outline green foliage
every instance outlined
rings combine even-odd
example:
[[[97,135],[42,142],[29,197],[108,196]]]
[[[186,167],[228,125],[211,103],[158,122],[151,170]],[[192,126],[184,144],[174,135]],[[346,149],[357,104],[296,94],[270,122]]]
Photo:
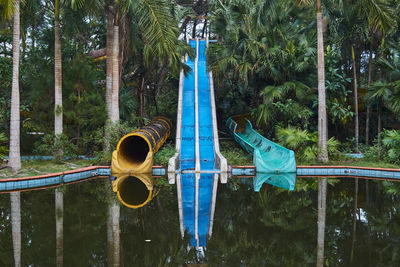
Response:
[[[340,69],[340,65],[337,51],[328,45],[325,52],[326,80],[327,102],[327,109],[330,116],[333,123],[341,122],[342,125],[344,125],[354,116],[354,112],[351,111],[351,106],[348,102],[347,96],[351,95],[351,91],[346,86],[350,85],[351,79],[345,76],[347,75]]]
[[[105,165],[110,165],[111,163],[112,151],[115,150],[119,141],[122,137],[130,132],[136,128],[127,122],[119,123],[121,122],[112,123],[108,121],[106,126],[98,129],[94,133],[92,137],[93,144],[97,148],[94,152],[95,157],[97,158],[95,162],[96,164]],[[107,142],[109,142],[110,147],[110,151],[105,151],[103,146]]]
[[[63,151],[63,155],[66,156],[73,158],[76,158],[78,150],[77,146],[73,144],[69,138],[64,134],[59,135],[55,136],[54,134],[47,134],[45,135],[44,135],[40,142],[36,143],[35,146],[35,150],[34,152],[39,154],[42,155],[53,155],[57,153],[59,151]],[[60,159],[55,159],[58,160]]]
[[[311,110],[306,107],[296,100],[302,99],[303,100],[307,97],[307,93],[310,93],[310,88],[303,83],[295,81],[296,82],[286,82],[282,85],[276,86],[266,86],[263,91],[261,91],[260,95],[263,99],[263,103],[259,105],[258,110],[259,114],[258,119],[258,123],[266,123],[277,122],[276,118],[278,117],[285,122],[285,126],[292,125],[302,125],[307,128],[309,118],[312,114]],[[291,99],[292,95],[297,98],[295,100]]]
[[[155,165],[166,166],[168,165],[168,161],[175,153],[175,149],[173,145],[174,144],[167,143],[162,146],[159,151],[155,154],[154,159],[154,163]]]
[[[222,155],[226,158],[229,165],[252,165],[252,161],[253,159],[251,154],[249,154],[235,143],[234,141],[229,140],[225,140],[220,142],[220,147]]]
[[[382,143],[385,149],[386,149],[386,153],[388,161],[393,163],[400,164],[400,130],[384,130],[383,134]]]
[[[289,2],[281,1],[270,1],[266,2],[254,0],[250,1],[227,1],[223,3],[219,1],[211,2],[211,32],[218,32],[219,42],[211,45],[208,51],[209,67],[213,72],[216,86],[220,91],[216,93],[220,96],[219,107],[231,114],[239,113],[243,111],[255,113],[258,123],[267,126],[274,125],[280,121],[284,123],[290,120],[299,125],[303,124],[310,117],[311,111],[307,106],[315,95],[310,86],[314,82],[313,76],[315,72],[315,54],[316,50],[313,44],[315,40],[315,35],[306,29],[309,22],[306,18],[309,11]],[[285,106],[299,114],[300,118],[294,117],[289,112],[285,112]],[[265,129],[273,129],[272,126]]]
[[[307,130],[303,130],[289,126],[288,128],[277,128],[276,136],[278,140],[279,144],[295,151],[296,158],[303,160],[314,160],[317,158],[318,150],[318,132],[309,133]],[[338,153],[338,148],[340,143],[333,137],[327,141],[328,154]]]
[[[0,159],[8,153],[7,142],[8,140],[5,134],[0,132]]]

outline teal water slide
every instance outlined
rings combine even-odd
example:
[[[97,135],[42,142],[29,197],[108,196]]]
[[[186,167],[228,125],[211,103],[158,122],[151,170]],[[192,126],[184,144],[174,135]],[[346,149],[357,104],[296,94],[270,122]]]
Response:
[[[296,173],[296,165],[294,152],[275,143],[262,136],[255,130],[253,128],[248,115],[237,115],[229,118],[226,123],[229,132],[238,143],[249,153],[253,154],[253,162],[256,167],[257,173],[273,173],[277,174],[288,173]]]

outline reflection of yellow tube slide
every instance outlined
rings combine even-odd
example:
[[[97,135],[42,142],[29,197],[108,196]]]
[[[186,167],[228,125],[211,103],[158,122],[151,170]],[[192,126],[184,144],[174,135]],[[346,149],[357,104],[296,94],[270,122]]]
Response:
[[[113,175],[119,173],[151,173],[153,162],[153,156],[163,144],[170,134],[172,125],[169,119],[162,117],[156,117],[147,125],[126,135],[120,139],[116,149],[113,153],[112,157],[111,172]]]
[[[151,173],[146,173],[144,174],[117,174],[116,179],[112,183],[113,191],[116,192],[119,199],[125,206],[132,208],[138,208],[143,206],[147,204],[153,197],[153,179]]]

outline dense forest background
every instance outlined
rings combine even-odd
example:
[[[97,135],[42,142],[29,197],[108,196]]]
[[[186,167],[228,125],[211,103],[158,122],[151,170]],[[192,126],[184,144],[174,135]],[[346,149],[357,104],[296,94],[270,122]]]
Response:
[[[191,70],[181,62],[181,56],[194,54],[186,44],[186,38],[207,38],[217,41],[211,43],[208,52],[209,69],[213,71],[220,136],[224,137],[225,121],[231,115],[250,112],[257,127],[264,135],[296,151],[296,156],[307,161],[317,156],[318,134],[317,45],[316,9],[313,1],[230,0],[168,1],[161,0],[129,1],[66,0],[62,1],[32,0],[20,3],[20,61],[19,70],[21,154],[51,154],[58,149],[54,141],[55,101],[55,56],[55,21],[59,23],[60,33],[62,76],[62,107],[63,127],[61,144],[65,155],[91,155],[104,150],[104,137],[110,137],[106,130],[110,116],[107,100],[107,61],[112,61],[107,51],[108,22],[114,23],[114,44],[118,48],[117,73],[119,96],[117,106],[120,125],[115,132],[125,132],[142,125],[154,116],[163,114],[175,122],[178,93],[179,72],[183,68],[186,73]],[[327,148],[330,153],[360,151],[371,157],[399,163],[400,155],[400,137],[398,116],[400,112],[400,35],[399,24],[400,2],[393,0],[321,0],[324,25],[326,104],[329,139]],[[13,26],[11,1],[1,0],[0,5],[1,17],[0,28],[0,155],[7,155],[10,132],[11,89],[13,80]]]

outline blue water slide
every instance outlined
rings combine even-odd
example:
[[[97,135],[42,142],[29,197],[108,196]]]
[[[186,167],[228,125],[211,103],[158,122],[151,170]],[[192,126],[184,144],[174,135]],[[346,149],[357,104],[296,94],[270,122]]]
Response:
[[[177,131],[177,153],[171,161],[169,168],[174,166],[174,162],[179,162],[180,176],[178,190],[178,198],[180,198],[181,216],[181,229],[190,235],[190,246],[202,247],[206,245],[206,241],[211,232],[210,222],[215,201],[216,189],[218,176],[213,173],[204,173],[204,172],[220,171],[221,167],[221,157],[219,151],[215,113],[215,105],[213,95],[213,89],[206,63],[206,48],[207,44],[206,40],[191,40],[188,44],[196,50],[196,59],[187,58],[185,62],[193,70],[185,77],[181,74],[180,91],[181,100],[178,109],[178,118]],[[219,162],[215,161],[218,156]],[[190,171],[194,173],[186,173]]]

